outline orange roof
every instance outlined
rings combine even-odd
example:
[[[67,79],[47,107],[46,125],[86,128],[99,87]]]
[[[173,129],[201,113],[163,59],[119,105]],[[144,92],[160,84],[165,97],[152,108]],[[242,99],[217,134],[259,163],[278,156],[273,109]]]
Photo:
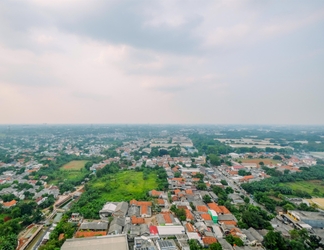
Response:
[[[219,206],[219,207],[222,211],[223,214],[231,214],[231,212],[224,206]]]
[[[173,193],[177,194],[181,192],[181,190],[177,189],[173,191],[175,192]]]
[[[237,236],[237,233],[241,233],[240,229],[237,228],[233,228],[230,230],[230,234],[234,236]]]
[[[137,201],[134,199],[130,201],[130,205],[137,205]]]
[[[230,220],[225,220],[221,221],[218,221],[225,224],[226,225],[232,225],[236,226],[238,224],[234,221]]]
[[[178,199],[178,197],[177,196],[173,196],[172,199],[172,201],[177,201]]]
[[[17,201],[15,200],[13,200],[9,202],[4,202],[3,205],[4,207],[8,207],[8,208],[13,206],[16,205]]]
[[[132,225],[133,224],[145,224],[145,219],[143,218],[137,218],[134,214],[131,218]]]
[[[229,174],[232,175],[237,175],[238,173],[238,171],[229,171]]]
[[[209,208],[213,210],[217,213],[223,213],[221,208],[215,203],[209,203],[207,204]]]
[[[164,205],[165,203],[163,199],[157,199],[157,203],[160,205]]]
[[[164,213],[163,216],[166,223],[172,223],[172,220],[170,216],[170,213]]]
[[[202,219],[207,220],[212,220],[211,216],[207,213],[203,213],[205,214],[201,214]]]
[[[195,230],[192,224],[190,223],[186,223],[186,225],[185,226],[188,232],[194,232]]]
[[[152,202],[144,201],[138,201],[137,204],[139,206],[152,206]]]
[[[204,205],[198,205],[197,207],[196,205],[196,210],[200,212],[208,212],[208,208]]]
[[[187,189],[186,192],[186,194],[193,194],[193,190],[191,189]]]
[[[173,181],[177,181],[181,182],[184,181],[184,178],[172,178]]]
[[[76,238],[90,237],[99,236],[103,236],[107,234],[107,232],[105,231],[78,231],[75,235]]]
[[[161,195],[162,193],[162,192],[154,190],[152,190],[151,195],[153,196],[157,196],[157,197]]]
[[[194,220],[194,217],[189,209],[185,209],[186,214],[186,218],[190,220]]]
[[[201,179],[199,178],[192,178],[193,183],[194,182],[197,182]]]
[[[141,214],[147,214],[148,208],[147,206],[141,206]]]
[[[207,237],[204,237],[202,238],[203,242],[205,245],[209,245],[213,243],[216,243],[217,241],[218,240],[214,237],[209,237],[211,236]]]
[[[61,233],[59,236],[58,241],[59,239],[59,241],[64,239],[64,233]]]

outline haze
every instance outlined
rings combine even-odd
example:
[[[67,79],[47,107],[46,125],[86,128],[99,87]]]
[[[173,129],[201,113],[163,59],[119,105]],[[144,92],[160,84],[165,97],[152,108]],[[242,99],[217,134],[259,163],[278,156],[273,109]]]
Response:
[[[227,124],[231,123],[252,124],[324,124],[323,108],[324,104],[324,1],[119,1],[54,1],[28,0],[22,1],[0,1],[0,124],[32,123],[160,123]]]

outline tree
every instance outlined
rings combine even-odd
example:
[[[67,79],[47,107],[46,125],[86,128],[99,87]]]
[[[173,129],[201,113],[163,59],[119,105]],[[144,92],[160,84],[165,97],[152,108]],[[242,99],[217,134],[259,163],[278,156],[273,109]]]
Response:
[[[282,157],[278,155],[275,155],[273,158],[273,160],[277,160],[281,161],[282,159]]]
[[[249,204],[250,200],[249,197],[246,196],[244,199],[244,202],[247,204]]]
[[[287,243],[283,237],[282,236],[280,232],[276,232],[272,230],[270,230],[264,237],[263,245],[267,248],[265,249],[274,250],[286,250],[287,248]]]
[[[259,162],[260,167],[261,166],[264,166],[265,165],[263,161]]]
[[[223,249],[220,243],[216,242],[217,243],[213,243],[209,245],[209,249],[212,250],[222,250]]]
[[[211,164],[216,166],[220,166],[221,164],[219,157],[215,154],[211,154],[210,153],[209,158]]]
[[[220,181],[222,185],[227,186],[228,185],[227,181],[222,179],[221,181]]]
[[[190,239],[188,243],[189,243],[190,250],[198,250],[202,249],[202,248],[198,242],[196,241],[198,240]]]
[[[230,234],[225,237],[226,241],[232,245],[233,246],[234,244],[238,246],[243,246],[244,244],[242,240],[238,237],[233,236],[233,235]]]
[[[211,201],[211,197],[210,196],[206,194],[206,195],[203,196],[203,199],[204,203],[210,203]]]

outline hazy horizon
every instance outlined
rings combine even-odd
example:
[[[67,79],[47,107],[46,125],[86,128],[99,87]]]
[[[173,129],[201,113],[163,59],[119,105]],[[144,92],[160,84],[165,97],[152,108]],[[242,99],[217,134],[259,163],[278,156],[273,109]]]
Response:
[[[293,1],[275,2],[250,0],[244,1],[134,1],[53,1],[27,0],[23,1],[1,1],[0,6],[0,106],[1,112],[0,125],[27,124],[97,124],[226,125],[302,125],[319,126],[324,125],[323,109],[324,105],[324,1]]]

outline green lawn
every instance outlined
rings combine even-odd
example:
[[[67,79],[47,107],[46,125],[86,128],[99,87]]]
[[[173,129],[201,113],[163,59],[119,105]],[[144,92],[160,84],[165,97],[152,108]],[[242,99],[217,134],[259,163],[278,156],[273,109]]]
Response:
[[[85,164],[89,161],[83,160],[73,160],[75,161],[71,161],[68,163],[63,165],[60,169],[60,170],[65,171],[78,171],[84,168]]]
[[[302,181],[285,183],[281,183],[278,185],[282,186],[286,186],[289,187],[294,190],[298,190],[307,192],[308,193],[313,196],[324,197],[324,181],[320,180],[312,180],[308,181]],[[316,187],[318,189],[320,193],[318,194],[313,192],[313,191]]]
[[[59,172],[58,170],[55,174],[55,179],[49,182],[52,184],[54,184],[56,185],[60,182],[62,182],[67,179],[68,180],[77,180],[82,178],[90,171],[88,171],[84,168],[85,164],[89,161],[81,160],[79,161],[71,161],[68,163],[60,167]]]
[[[100,191],[101,199],[108,201],[127,201],[133,199],[140,199],[146,195],[149,190],[156,189],[158,185],[156,179],[156,174],[153,172],[149,174],[147,179],[143,181],[143,172],[138,172],[130,170],[116,173],[116,174],[103,177],[94,182],[91,186],[95,189]]]

